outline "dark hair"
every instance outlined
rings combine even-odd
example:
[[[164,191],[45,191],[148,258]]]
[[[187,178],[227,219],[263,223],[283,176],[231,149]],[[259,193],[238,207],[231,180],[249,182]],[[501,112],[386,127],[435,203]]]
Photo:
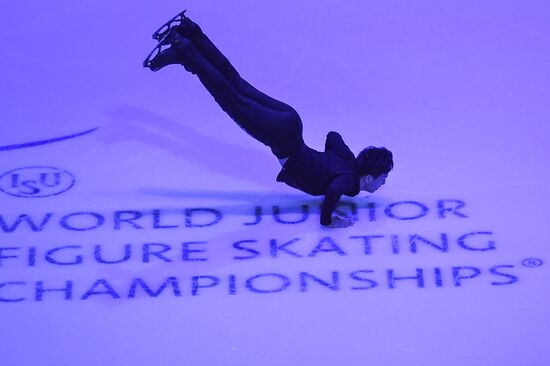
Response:
[[[379,177],[380,175],[389,173],[393,167],[393,157],[392,152],[384,147],[379,147],[369,146],[360,152],[356,159],[356,163],[360,176],[370,175],[375,179]]]

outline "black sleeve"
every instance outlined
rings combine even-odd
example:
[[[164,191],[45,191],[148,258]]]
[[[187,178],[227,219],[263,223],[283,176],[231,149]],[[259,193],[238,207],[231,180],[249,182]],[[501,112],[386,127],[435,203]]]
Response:
[[[325,192],[325,198],[322,206],[321,215],[321,225],[326,226],[331,224],[332,218],[332,214],[341,196],[346,193],[353,191],[354,183],[352,177],[347,175],[341,175],[336,178],[330,183]]]
[[[334,131],[330,131],[327,135],[325,146],[325,151],[331,151],[347,156],[354,158],[354,154],[345,143],[342,138],[340,134]]]

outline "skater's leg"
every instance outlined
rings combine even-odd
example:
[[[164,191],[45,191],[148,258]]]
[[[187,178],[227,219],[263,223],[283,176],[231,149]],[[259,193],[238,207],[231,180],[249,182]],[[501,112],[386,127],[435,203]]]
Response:
[[[188,53],[185,58],[185,65],[197,75],[202,83],[220,106],[242,129],[257,140],[270,147],[275,155],[280,159],[288,157],[303,141],[302,136],[302,125],[299,115],[293,110],[278,111],[267,107],[241,94],[225,79],[221,73],[199,54]]]
[[[283,102],[273,98],[257,89],[240,76],[238,76],[233,82],[234,87],[243,95],[265,106],[275,110],[284,111],[293,113],[297,113],[291,106]]]
[[[186,17],[177,28],[178,33],[190,40],[201,54],[205,58],[231,83],[239,75],[237,71],[229,61],[210,40],[202,31],[202,29],[195,23]]]
[[[289,105],[273,98],[255,88],[242,78],[230,62],[202,31],[198,25],[186,17],[178,28],[178,32],[190,39],[201,54],[205,58],[237,89],[240,94],[265,106],[280,111],[287,111],[296,112]]]
[[[252,99],[246,97],[236,91],[214,67],[207,62],[203,62],[201,66],[195,69],[200,80],[223,110],[249,135],[271,148],[274,154],[279,158],[287,158],[302,141],[302,123],[298,114],[294,111],[279,111],[268,108]]]

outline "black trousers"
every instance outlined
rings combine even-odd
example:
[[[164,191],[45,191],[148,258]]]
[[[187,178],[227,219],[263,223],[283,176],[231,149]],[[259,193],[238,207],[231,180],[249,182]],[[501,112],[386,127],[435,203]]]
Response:
[[[254,87],[241,77],[225,56],[221,53],[205,34],[200,31],[185,36],[194,44],[200,54],[187,58],[202,83],[220,106],[241,128],[251,136],[269,147],[277,158],[283,159],[288,157],[304,143],[302,135],[303,127],[301,120],[297,112],[290,106],[265,94]]]

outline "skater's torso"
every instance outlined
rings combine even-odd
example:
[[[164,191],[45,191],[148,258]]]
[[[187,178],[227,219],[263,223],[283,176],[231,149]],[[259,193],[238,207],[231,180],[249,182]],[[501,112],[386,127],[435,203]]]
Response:
[[[358,194],[360,189],[359,174],[355,165],[355,157],[351,150],[347,147],[338,133],[331,131],[327,136],[324,153],[317,151],[303,144],[288,158],[277,177],[277,181],[285,183],[306,193],[316,196],[325,194],[327,188],[335,178],[345,176],[350,178],[341,181],[346,182],[340,189],[342,194],[350,196],[354,196]]]

